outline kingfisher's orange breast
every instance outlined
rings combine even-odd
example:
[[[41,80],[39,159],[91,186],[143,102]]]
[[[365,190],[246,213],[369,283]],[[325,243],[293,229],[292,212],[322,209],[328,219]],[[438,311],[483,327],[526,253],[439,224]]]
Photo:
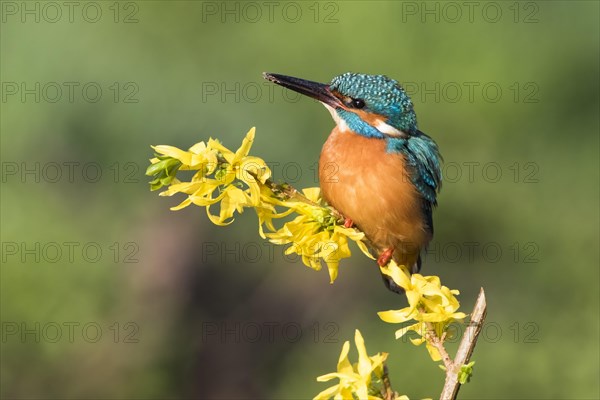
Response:
[[[394,258],[398,263],[412,267],[417,260],[421,248],[425,247],[431,238],[424,220],[419,193],[410,180],[403,155],[395,153],[387,153],[385,140],[365,137],[350,131],[341,131],[336,126],[323,146],[319,162],[319,172],[320,184],[325,200],[347,218],[351,219],[359,229],[365,233],[378,252],[391,248],[395,249]]]

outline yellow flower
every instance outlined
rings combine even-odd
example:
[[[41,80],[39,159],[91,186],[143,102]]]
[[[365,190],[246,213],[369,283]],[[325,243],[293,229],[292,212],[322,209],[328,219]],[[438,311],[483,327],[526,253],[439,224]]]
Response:
[[[185,170],[198,170],[204,174],[211,174],[218,165],[218,150],[213,147],[207,146],[204,142],[200,142],[192,146],[187,152],[175,147],[164,145],[152,146],[153,149],[164,157],[168,157],[177,160],[182,164],[180,169]],[[151,160],[154,165],[157,158]]]
[[[392,261],[385,267],[381,268],[382,272],[390,277],[405,290],[409,306],[399,310],[382,311],[377,314],[384,321],[390,323],[402,323],[412,320],[418,321],[411,325],[405,326],[396,331],[396,338],[400,338],[410,331],[416,332],[420,337],[411,340],[412,344],[419,345],[425,342],[431,357],[434,361],[439,361],[441,357],[438,351],[426,338],[428,328],[427,323],[431,324],[438,337],[442,337],[444,331],[451,322],[465,318],[465,314],[457,311],[460,305],[455,295],[460,293],[456,290],[452,290],[442,285],[438,277],[434,276],[425,277],[419,274],[409,274],[406,269],[397,265]]]
[[[217,198],[214,202],[220,201],[220,212],[219,216],[212,215],[210,212],[210,203],[206,207],[207,215],[214,224],[222,226],[230,224],[233,220],[226,222],[226,220],[232,217],[235,211],[242,213],[244,207],[250,205],[250,196],[244,191],[234,186],[227,186]]]
[[[245,183],[250,188],[250,205],[256,206],[260,204],[261,195],[260,184],[264,184],[267,179],[271,176],[271,172],[264,161],[258,157],[248,156],[255,137],[255,128],[251,128],[244,139],[240,147],[235,154],[227,153],[222,153],[229,164],[231,171],[235,173],[235,178]]]
[[[382,311],[378,313],[379,317],[386,322],[393,323],[401,323],[417,318],[419,312],[417,308],[422,297],[421,287],[414,285],[411,275],[404,266],[398,266],[393,259],[387,266],[380,268],[383,274],[390,276],[394,281],[396,283],[405,290],[405,291],[409,306],[399,310]]]
[[[313,400],[326,400],[332,398],[337,399],[367,399],[374,400],[382,398],[368,394],[375,391],[375,389],[372,384],[372,378],[381,379],[383,372],[383,365],[387,357],[388,353],[377,353],[376,355],[369,357],[366,350],[364,340],[359,330],[355,330],[355,344],[359,355],[359,359],[357,363],[353,365],[349,361],[348,356],[350,345],[349,341],[344,342],[337,366],[337,372],[326,374],[318,377],[316,381],[325,382],[334,379],[339,379],[339,383],[321,392],[315,396]]]
[[[387,266],[381,268],[383,273],[393,278],[395,282],[405,290],[409,306],[400,310],[395,310],[380,312],[378,314],[384,321],[392,323],[401,323],[413,319],[420,321],[431,322],[444,322],[463,318],[467,315],[461,312],[456,312],[460,305],[458,301],[454,295],[459,294],[458,290],[451,290],[446,287],[441,285],[439,278],[435,276],[425,277],[419,274],[410,274],[402,267],[397,266],[393,260]]]

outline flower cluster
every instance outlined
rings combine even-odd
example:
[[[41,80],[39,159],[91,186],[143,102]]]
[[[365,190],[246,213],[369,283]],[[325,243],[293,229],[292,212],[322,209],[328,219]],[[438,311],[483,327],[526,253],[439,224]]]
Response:
[[[265,182],[270,176],[270,171],[263,160],[259,158],[248,156],[254,137],[254,128],[244,138],[242,145],[235,153],[226,148],[217,140],[209,139],[208,143],[201,142],[196,144],[186,151],[170,146],[161,145],[152,147],[159,156],[150,160],[152,164],[148,168],[146,175],[157,176],[151,183],[151,189],[156,190],[168,185],[168,189],[159,194],[163,196],[171,196],[177,193],[185,193],[189,197],[171,210],[178,210],[193,204],[206,207],[207,214],[211,221],[218,225],[227,225],[233,221],[234,211],[242,212],[244,207],[260,206],[261,202],[261,189],[260,184]],[[189,182],[181,182],[174,175],[180,170],[192,170],[197,171]],[[210,207],[219,202],[221,206],[219,216],[211,214]]]
[[[432,330],[437,338],[443,338],[447,327],[450,323],[467,317],[464,313],[458,311],[460,305],[455,295],[459,294],[459,290],[451,290],[445,286],[441,285],[440,279],[436,276],[425,277],[419,274],[410,274],[405,268],[392,261],[386,266],[381,268],[381,272],[391,277],[400,286],[405,290],[409,305],[399,310],[393,310],[378,312],[379,317],[384,321],[390,323],[403,323],[413,320],[418,322],[403,327],[396,331],[396,338],[400,338],[410,331],[416,332],[420,337],[411,340],[412,344],[419,345],[425,342],[431,358],[435,361],[441,360],[441,356],[434,342],[427,337]]]
[[[266,235],[273,244],[292,244],[284,253],[288,254],[295,253],[301,255],[304,264],[316,270],[321,268],[320,259],[324,260],[328,268],[331,284],[336,280],[340,260],[352,256],[348,244],[348,239],[353,240],[364,253],[372,258],[363,240],[365,235],[353,228],[347,228],[339,224],[329,208],[325,207],[320,195],[320,188],[311,188],[303,190],[304,197],[318,206],[299,201],[290,201],[280,202],[279,205],[289,208],[289,212],[299,214],[296,218],[284,224],[282,228]],[[272,210],[257,210],[260,221],[267,218],[271,222],[273,214],[269,214]]]
[[[384,379],[384,363],[388,355],[387,353],[378,353],[373,356],[368,356],[363,337],[358,329],[355,332],[355,343],[358,353],[359,358],[357,363],[351,364],[348,357],[350,346],[349,341],[344,342],[337,366],[337,372],[329,373],[318,377],[316,381],[325,382],[338,378],[339,383],[324,390],[315,396],[313,400],[344,399],[367,399],[371,400],[382,399],[385,388],[381,387]],[[395,395],[394,400],[408,400],[407,396],[399,396]]]
[[[184,193],[188,197],[171,210],[179,210],[193,204],[204,207],[210,220],[217,225],[227,225],[233,222],[235,212],[242,213],[245,208],[252,207],[258,215],[260,236],[276,244],[290,245],[285,254],[297,253],[301,257],[304,264],[316,270],[321,270],[321,260],[327,265],[331,283],[336,279],[340,260],[351,256],[348,240],[354,241],[363,253],[372,258],[363,240],[364,234],[352,228],[345,228],[339,215],[322,201],[319,188],[308,188],[299,193],[285,184],[276,184],[270,180],[271,172],[264,160],[248,155],[255,137],[255,131],[253,127],[247,134],[238,150],[233,152],[214,139],[198,143],[186,151],[170,146],[161,145],[152,147],[157,154],[146,171],[147,175],[155,177],[150,183],[152,191],[167,186],[166,190],[160,193],[161,196],[171,196],[177,193]],[[185,170],[196,171],[189,181],[180,181],[176,176],[178,172]],[[297,215],[293,220],[286,222],[278,230],[272,220],[286,217],[291,214]],[[211,206],[220,203],[219,215],[211,214]]]

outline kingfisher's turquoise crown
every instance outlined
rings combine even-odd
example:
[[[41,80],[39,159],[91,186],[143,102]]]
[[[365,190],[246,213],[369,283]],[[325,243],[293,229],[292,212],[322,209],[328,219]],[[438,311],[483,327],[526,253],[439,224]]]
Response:
[[[362,99],[365,104],[364,111],[371,112],[386,117],[386,123],[408,134],[413,134],[417,132],[417,120],[410,97],[397,81],[382,75],[373,75],[353,73],[345,73],[333,78],[329,86],[331,90],[354,99]],[[349,124],[350,128],[358,132],[365,130],[371,132],[363,132],[369,136],[381,136],[381,135],[365,126],[359,127],[355,118],[348,115],[349,111],[339,110],[338,114]]]

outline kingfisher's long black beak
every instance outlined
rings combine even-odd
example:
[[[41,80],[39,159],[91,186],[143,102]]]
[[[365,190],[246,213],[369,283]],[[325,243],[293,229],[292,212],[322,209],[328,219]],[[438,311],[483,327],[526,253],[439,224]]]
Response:
[[[340,100],[331,92],[328,85],[298,78],[277,74],[268,73],[264,72],[263,76],[265,79],[289,89],[310,97],[315,99],[334,108],[340,107],[342,104]]]

